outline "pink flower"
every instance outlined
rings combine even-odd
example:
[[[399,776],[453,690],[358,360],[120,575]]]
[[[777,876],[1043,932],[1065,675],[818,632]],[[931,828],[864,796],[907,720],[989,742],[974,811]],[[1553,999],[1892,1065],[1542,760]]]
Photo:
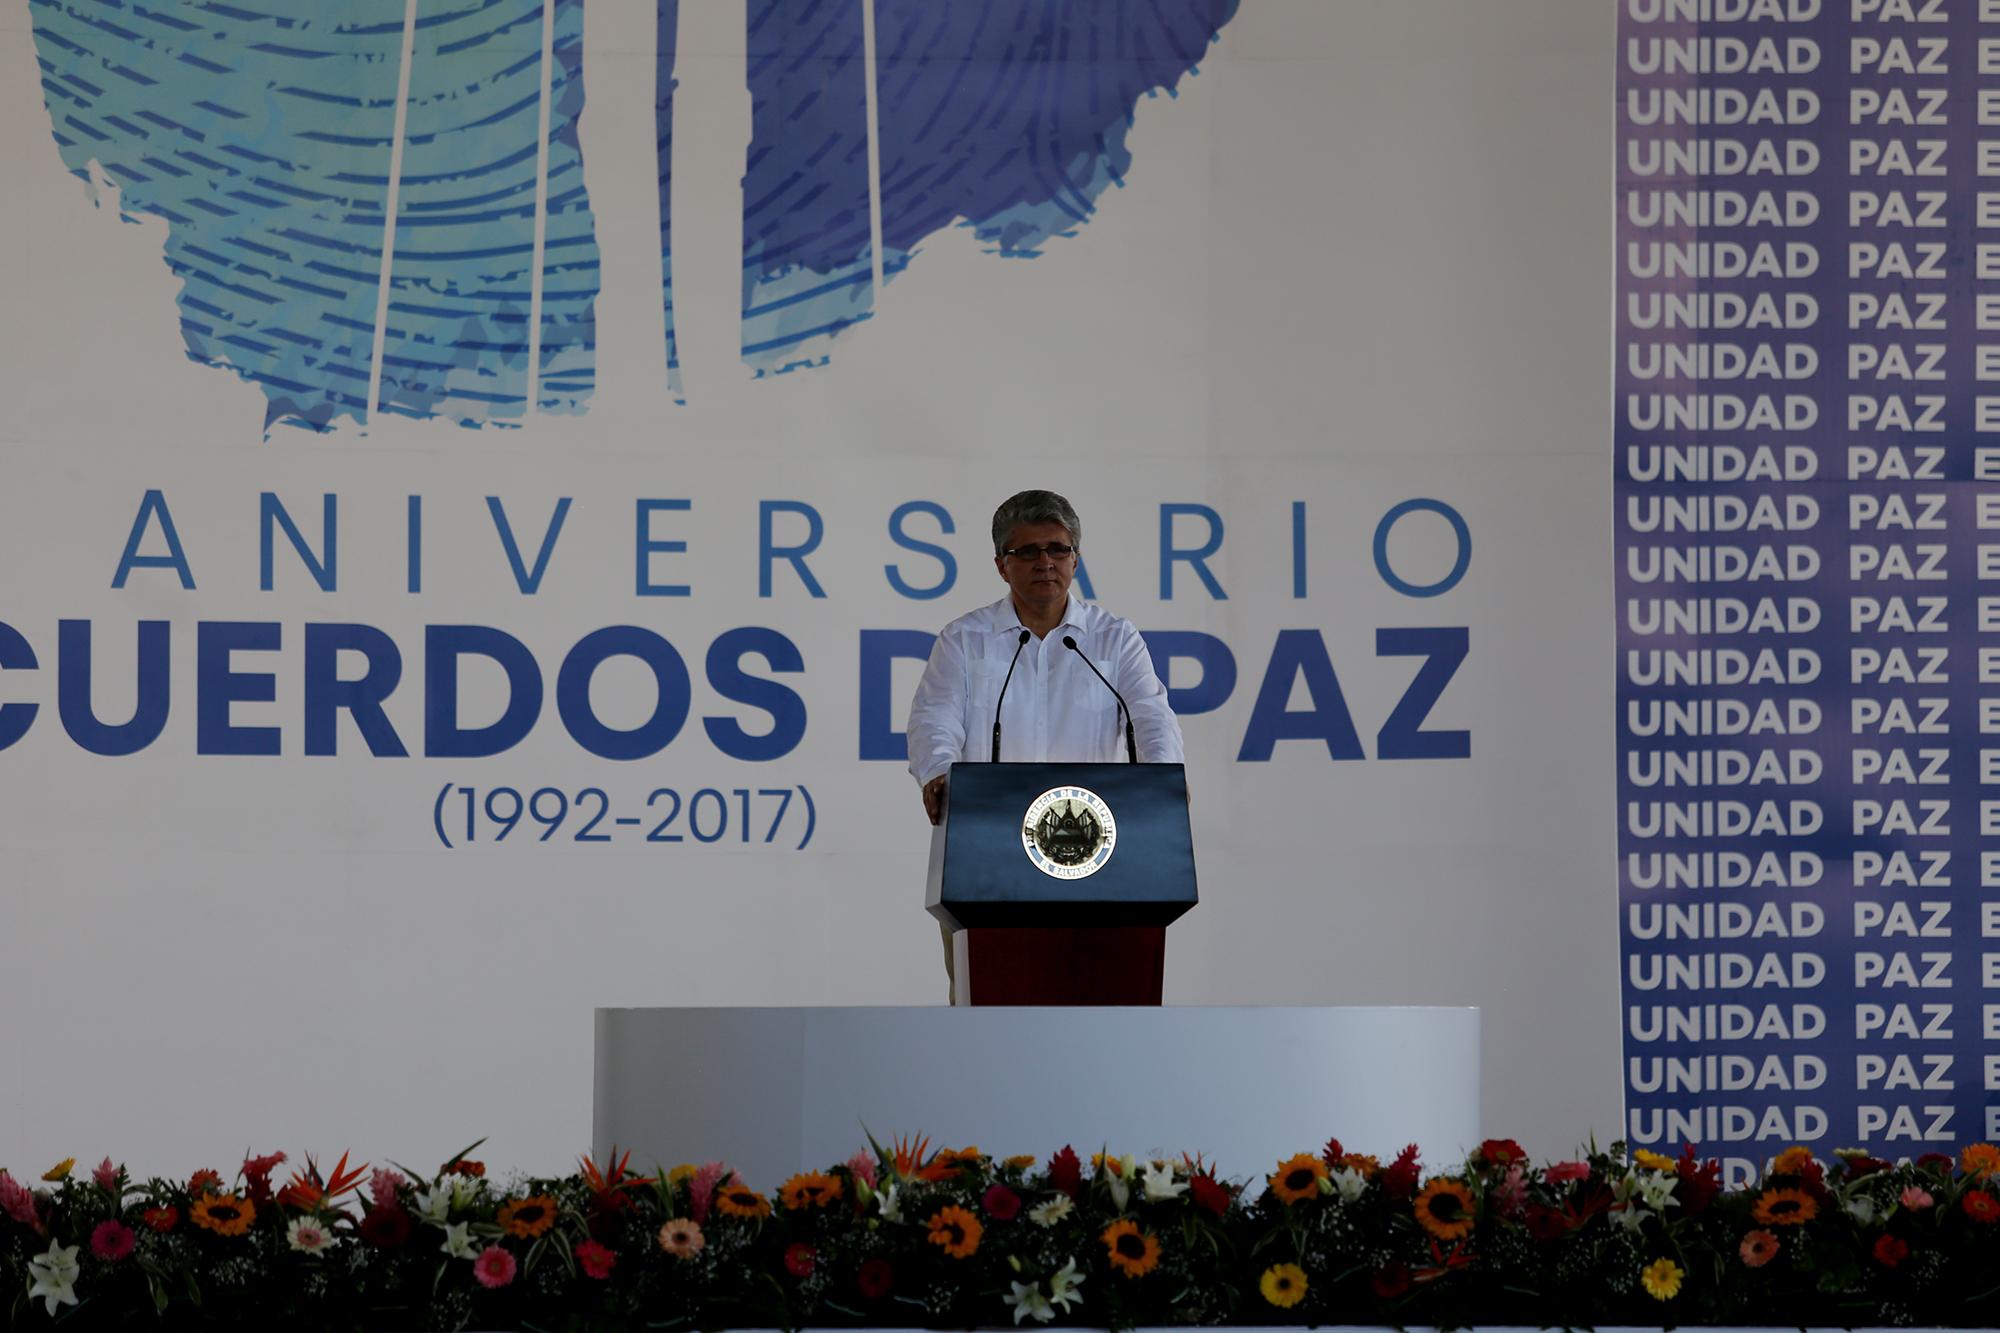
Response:
[[[707,1218],[714,1190],[732,1174],[729,1168],[719,1160],[702,1165],[695,1173],[691,1181],[690,1213],[695,1223],[704,1223]]]
[[[575,1257],[587,1276],[597,1280],[608,1279],[618,1257],[613,1251],[594,1239],[588,1239],[577,1245],[574,1251]]]
[[[514,1256],[503,1247],[495,1245],[484,1249],[474,1261],[474,1274],[477,1281],[489,1290],[508,1286],[516,1275],[518,1266]]]
[[[1913,1211],[1918,1211],[1931,1208],[1935,1202],[1933,1196],[1920,1186],[1913,1185],[1905,1188],[1898,1197],[1903,1208]]]
[[[877,1184],[877,1159],[872,1152],[864,1150],[856,1153],[846,1164],[855,1178],[872,1187]]]
[[[378,1206],[386,1206],[396,1203],[396,1191],[408,1182],[398,1171],[382,1167],[372,1173],[370,1187],[372,1201]]]
[[[98,1259],[108,1263],[114,1263],[129,1256],[134,1249],[135,1239],[133,1231],[121,1222],[114,1219],[102,1222],[93,1231],[90,1240],[91,1253]]]
[[[0,1211],[16,1222],[31,1228],[39,1234],[44,1232],[35,1198],[30,1190],[16,1182],[4,1169],[0,1169]]]
[[[1494,1189],[1493,1196],[1495,1204],[1502,1216],[1512,1219],[1521,1216],[1527,1201],[1527,1188],[1525,1168],[1522,1162],[1516,1160],[1508,1167],[1504,1176]]]
[[[108,1156],[93,1170],[93,1178],[96,1184],[108,1193],[118,1193],[118,1170]]]
[[[1545,1171],[1545,1178],[1549,1184],[1559,1184],[1586,1179],[1590,1174],[1591,1169],[1588,1163],[1579,1161],[1550,1164]]]

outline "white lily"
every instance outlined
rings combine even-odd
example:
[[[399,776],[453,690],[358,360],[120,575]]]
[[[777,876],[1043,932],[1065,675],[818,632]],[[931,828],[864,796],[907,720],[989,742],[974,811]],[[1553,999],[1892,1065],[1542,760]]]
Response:
[[[900,1223],[903,1219],[899,1202],[899,1187],[892,1183],[883,1186],[876,1194],[880,1215],[883,1220],[893,1223]]]
[[[1189,1187],[1185,1182],[1177,1182],[1171,1163],[1148,1163],[1143,1169],[1141,1180],[1145,1202],[1158,1202],[1173,1199],[1185,1193]]]
[[[1081,1297],[1078,1289],[1084,1281],[1084,1275],[1078,1272],[1076,1260],[1072,1257],[1064,1266],[1050,1277],[1050,1302],[1062,1306],[1066,1314],[1072,1303],[1080,1303]]]
[[[450,1193],[453,1207],[468,1207],[477,1201],[482,1187],[482,1181],[475,1177],[458,1175],[450,1178]]]
[[[430,1224],[442,1226],[448,1221],[452,1205],[452,1190],[447,1186],[441,1183],[428,1190],[418,1192],[413,1199],[418,1217]]]
[[[1332,1171],[1330,1179],[1334,1189],[1343,1204],[1349,1204],[1357,1202],[1366,1190],[1367,1178],[1358,1170],[1349,1166]]]
[[[1127,1206],[1130,1195],[1131,1178],[1136,1169],[1136,1158],[1129,1154],[1115,1159],[1107,1154],[1105,1164],[1110,1192],[1116,1209],[1122,1213]]]
[[[1665,1172],[1647,1172],[1639,1177],[1637,1184],[1638,1195],[1647,1207],[1657,1212],[1679,1205],[1679,1201],[1672,1197],[1672,1191],[1677,1181],[1677,1174]]]
[[[480,1252],[480,1247],[470,1234],[470,1223],[453,1223],[444,1227],[445,1239],[441,1251],[453,1258],[475,1259]]]
[[[1028,1211],[1030,1220],[1042,1227],[1051,1227],[1074,1211],[1074,1203],[1068,1195],[1059,1192],[1043,1203]]]
[[[75,1305],[79,1303],[73,1286],[80,1273],[78,1258],[80,1246],[64,1247],[52,1239],[47,1253],[30,1257],[29,1270],[32,1279],[28,1294],[30,1300],[41,1298],[45,1300],[47,1314],[53,1318],[61,1305]]]
[[[1054,1312],[1047,1297],[1043,1296],[1037,1283],[1026,1283],[1012,1282],[1010,1293],[1002,1297],[1003,1303],[1014,1310],[1014,1323],[1020,1324],[1025,1317],[1032,1317],[1045,1324],[1053,1319]]]
[[[1874,1200],[1867,1196],[1858,1195],[1847,1200],[1844,1206],[1847,1213],[1863,1226],[1871,1225],[1876,1219],[1877,1211]]]

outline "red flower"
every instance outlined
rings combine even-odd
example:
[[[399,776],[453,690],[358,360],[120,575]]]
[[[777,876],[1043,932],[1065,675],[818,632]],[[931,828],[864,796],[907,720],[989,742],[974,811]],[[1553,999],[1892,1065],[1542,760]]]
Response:
[[[1989,1225],[2000,1220],[2000,1200],[1996,1200],[1992,1194],[1980,1189],[1970,1189],[1963,1197],[1961,1205],[1966,1215],[1976,1222]]]
[[[802,1242],[795,1242],[787,1247],[784,1253],[784,1263],[786,1268],[794,1277],[803,1278],[810,1276],[814,1270],[817,1258],[817,1250],[812,1246]]]
[[[277,1200],[280,1205],[300,1211],[310,1211],[316,1208],[324,1196],[324,1192],[319,1185],[306,1178],[296,1178],[277,1193]]]
[[[180,1219],[179,1210],[173,1206],[149,1207],[142,1212],[142,1220],[145,1225],[157,1233],[171,1232]]]
[[[1417,1144],[1410,1144],[1400,1153],[1384,1174],[1384,1188],[1389,1198],[1397,1200],[1408,1199],[1414,1194],[1421,1170],[1418,1160],[1419,1150]]]
[[[1909,1253],[1909,1246],[1903,1241],[1891,1235],[1885,1234],[1877,1238],[1872,1251],[1874,1259],[1886,1267],[1894,1269]]]
[[[445,1173],[475,1178],[483,1178],[486,1174],[486,1168],[483,1162],[461,1158],[455,1160],[445,1168]]]
[[[412,1222],[407,1212],[398,1204],[384,1204],[369,1210],[360,1223],[359,1234],[364,1243],[380,1248],[392,1248],[407,1242],[412,1232]]]
[[[242,1174],[247,1186],[247,1194],[254,1204],[263,1205],[271,1200],[270,1176],[275,1167],[286,1160],[286,1156],[282,1151],[274,1154],[246,1158],[242,1167]]]
[[[108,1263],[114,1263],[131,1255],[135,1242],[134,1232],[121,1222],[114,1219],[101,1222],[93,1231],[90,1240],[91,1253],[98,1259]]]
[[[1394,1262],[1377,1271],[1371,1278],[1371,1288],[1378,1299],[1389,1300],[1400,1296],[1409,1290],[1411,1285],[1410,1271],[1405,1263]]]
[[[1502,1170],[1512,1165],[1526,1160],[1526,1153],[1519,1143],[1511,1139],[1487,1139],[1479,1146],[1479,1155],[1485,1165],[1491,1168]]]
[[[198,1197],[204,1193],[213,1192],[221,1183],[219,1172],[209,1169],[198,1170],[188,1181],[188,1191],[190,1195]]]
[[[573,1253],[587,1277],[598,1280],[608,1279],[618,1257],[612,1250],[595,1240],[587,1239],[576,1245]]]
[[[1714,1158],[1702,1163],[1697,1160],[1693,1143],[1685,1144],[1677,1165],[1678,1184],[1674,1195],[1681,1203],[1683,1217],[1699,1215],[1714,1201],[1721,1189],[1720,1162]]]
[[[867,1300],[878,1301],[890,1294],[894,1284],[894,1270],[888,1261],[880,1258],[871,1258],[862,1263],[856,1276],[856,1285],[861,1295]]]
[[[1343,1146],[1337,1137],[1330,1137],[1322,1152],[1322,1159],[1328,1166],[1330,1170],[1338,1167],[1341,1159],[1345,1154]]]
[[[1530,1203],[1526,1211],[1524,1224],[1531,1235],[1540,1241],[1551,1241],[1566,1235],[1570,1229],[1569,1220],[1559,1211],[1538,1203]]]
[[[1918,1168],[1941,1171],[1947,1175],[1951,1174],[1955,1166],[1955,1161],[1950,1155],[1934,1152],[1920,1154],[1915,1163]]]
[[[995,1183],[984,1192],[981,1201],[982,1209],[996,1221],[1008,1221],[1018,1216],[1021,1205],[1020,1197],[1003,1183]]]
[[[1078,1195],[1082,1181],[1081,1163],[1072,1146],[1066,1146],[1049,1160],[1049,1183],[1074,1199]]]
[[[1858,1179],[1887,1169],[1891,1164],[1883,1159],[1863,1155],[1845,1159],[1849,1180]]]
[[[1196,1204],[1219,1219],[1225,1214],[1233,1197],[1230,1191],[1208,1174],[1196,1174],[1189,1177],[1192,1198]]]

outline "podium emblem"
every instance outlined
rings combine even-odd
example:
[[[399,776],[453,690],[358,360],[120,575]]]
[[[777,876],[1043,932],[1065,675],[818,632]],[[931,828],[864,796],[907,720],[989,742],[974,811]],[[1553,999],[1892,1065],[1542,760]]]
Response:
[[[1044,792],[1029,805],[1023,819],[1022,841],[1028,859],[1045,874],[1059,879],[1074,880],[1089,876],[1106,865],[1116,845],[1116,822],[1108,805],[1095,793],[1082,787],[1059,787]]]

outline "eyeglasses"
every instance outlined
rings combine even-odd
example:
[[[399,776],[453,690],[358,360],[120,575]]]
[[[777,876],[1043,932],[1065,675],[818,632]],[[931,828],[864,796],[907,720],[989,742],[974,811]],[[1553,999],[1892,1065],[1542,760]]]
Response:
[[[1047,543],[1045,544],[1032,544],[1006,549],[999,553],[1004,559],[1009,557],[1032,562],[1040,559],[1044,554],[1056,560],[1066,559],[1076,553],[1076,547],[1060,543]]]

